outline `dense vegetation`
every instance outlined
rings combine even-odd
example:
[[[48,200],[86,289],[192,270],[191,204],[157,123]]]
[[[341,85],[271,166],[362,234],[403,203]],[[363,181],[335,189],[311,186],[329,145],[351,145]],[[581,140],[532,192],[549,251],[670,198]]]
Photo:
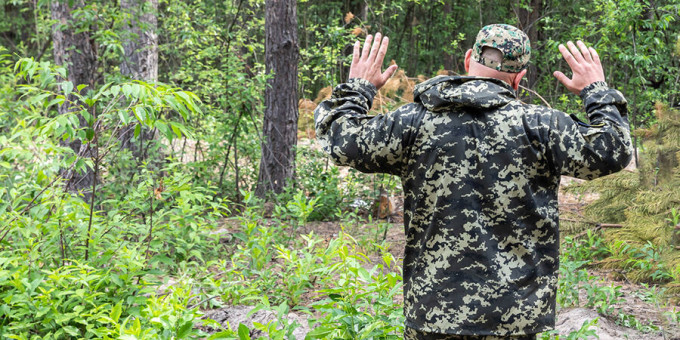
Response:
[[[308,316],[311,339],[399,339],[402,331],[400,251],[387,242],[388,231],[402,228],[379,210],[379,196],[399,195],[399,179],[384,175],[366,175],[331,165],[313,143],[312,110],[347,74],[351,43],[379,30],[392,38],[388,57],[402,68],[375,99],[374,112],[385,112],[410,100],[413,84],[438,74],[462,74],[462,57],[481,25],[502,22],[522,27],[533,40],[532,62],[522,99],[581,115],[581,102],[554,81],[552,71],[566,68],[557,52],[558,43],[581,38],[596,48],[604,61],[608,82],[629,98],[630,119],[639,152],[640,169],[577,186],[574,192],[599,192],[600,199],[567,222],[558,302],[562,307],[585,306],[630,328],[657,333],[680,322],[680,312],[664,306],[677,302],[680,284],[680,201],[676,195],[680,179],[680,132],[676,108],[680,101],[680,1],[614,0],[562,1],[540,0],[473,2],[433,0],[298,0],[300,129],[294,179],[281,194],[256,197],[267,80],[274,76],[265,71],[265,3],[261,0],[202,1],[156,0],[86,1],[0,0],[0,307],[0,337],[17,339],[62,338],[154,339],[185,338],[244,339],[260,336],[287,340],[301,325],[287,317],[290,310]],[[662,324],[647,324],[613,306],[622,301],[621,287],[603,284],[587,271],[597,266],[616,269],[617,276],[649,285],[642,293],[664,313]],[[207,310],[246,304],[276,315],[269,324],[222,324],[202,316]],[[131,67],[133,59],[151,50],[158,56],[150,61],[157,73]],[[563,338],[578,339],[591,334],[595,320]],[[319,235],[320,220],[330,223],[336,231]],[[595,230],[601,223],[620,224],[622,228]],[[72,34],[74,45],[68,45],[56,32]],[[88,52],[88,62],[72,58]]]

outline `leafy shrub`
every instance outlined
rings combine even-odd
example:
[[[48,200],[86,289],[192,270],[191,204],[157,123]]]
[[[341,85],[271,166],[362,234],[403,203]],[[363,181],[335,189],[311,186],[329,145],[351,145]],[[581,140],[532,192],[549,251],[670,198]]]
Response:
[[[337,279],[331,279],[333,283],[328,287],[318,291],[322,297],[320,301],[312,303],[312,307],[324,314],[320,317],[315,319],[316,326],[308,335],[309,339],[343,338],[362,339],[398,339],[402,337],[404,321],[403,308],[394,301],[397,294],[401,293],[401,279],[400,270],[391,254],[387,252],[382,253],[382,262],[367,270],[362,265],[367,262],[367,257],[356,251],[356,241],[348,235],[340,233],[339,237],[330,242],[327,251],[332,253],[336,256],[338,261],[329,268],[321,269],[324,277],[331,277],[331,274],[337,275]]]

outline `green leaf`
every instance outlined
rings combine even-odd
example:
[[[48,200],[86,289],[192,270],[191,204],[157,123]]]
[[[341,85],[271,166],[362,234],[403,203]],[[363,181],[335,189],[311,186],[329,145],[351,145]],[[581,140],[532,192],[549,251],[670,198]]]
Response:
[[[113,85],[110,90],[113,97],[114,98],[116,98],[119,94],[121,90],[121,87],[117,85]]]
[[[360,278],[366,281],[370,281],[370,275],[366,269],[362,267],[361,266],[358,270],[358,274]]]
[[[79,92],[83,91],[81,90],[88,86],[87,84],[80,84],[78,85],[77,86],[77,91]]]
[[[134,137],[136,138],[139,137],[139,136],[141,132],[141,125],[139,124],[138,123],[135,127],[134,133]]]
[[[119,319],[122,312],[122,300],[120,300],[113,308],[110,314],[110,318],[116,323],[117,323]]]
[[[210,340],[225,339],[229,339],[233,338],[234,332],[229,330],[230,331],[223,331],[212,334],[211,336],[206,339]]]
[[[189,335],[193,328],[193,322],[189,322],[191,321],[184,323],[179,329],[177,332],[177,335],[178,339],[182,339],[187,337]]]
[[[134,109],[135,118],[136,117],[140,124],[144,124],[146,122],[147,114],[145,109],[144,108],[144,107],[139,106]]]
[[[131,88],[129,84],[124,84],[122,87],[122,91],[124,96],[128,97],[130,96]]]
[[[173,139],[173,135],[167,124],[161,121],[157,121],[156,123],[155,121],[154,127],[158,129],[167,139],[171,140]]]
[[[124,283],[122,279],[121,281],[120,275],[118,275],[112,274],[110,277],[111,281],[115,284],[120,287],[123,287]]]
[[[64,81],[66,82],[62,82],[62,87],[64,91],[64,96],[66,97],[72,92],[73,88],[73,83],[69,81]]]
[[[168,257],[164,255],[160,254],[151,258],[150,263],[152,263],[159,262],[171,266],[169,265],[173,265],[173,261]]]
[[[36,70],[36,66],[37,66],[34,60],[30,59],[26,59],[26,61],[22,68],[27,74],[29,79],[32,78]]]
[[[57,69],[56,67],[56,71],[62,78],[66,78],[66,69],[63,67],[58,67]]]
[[[186,107],[186,108],[195,113],[200,114],[202,113],[200,109],[196,104],[192,98],[196,96],[192,94],[192,93],[184,91],[180,91],[175,93],[176,97],[177,95],[179,100],[183,102]]]
[[[62,329],[67,333],[72,336],[77,336],[81,333],[78,332],[78,328],[76,328],[72,326],[67,326]]]
[[[239,340],[250,340],[250,331],[248,327],[241,323],[240,322],[238,329],[238,334]]]
[[[65,97],[60,95],[54,99],[50,101],[46,107],[49,107],[55,105],[55,104],[60,105],[65,101]]]
[[[319,339],[323,339],[328,335],[334,331],[335,327],[334,325],[323,325],[325,326],[318,327],[306,334],[305,340]]]
[[[132,84],[131,87],[131,94],[133,97],[134,98],[140,98],[140,96],[141,88],[139,84]]]
[[[121,110],[119,110],[118,113],[120,120],[124,125],[127,125],[129,122],[129,117],[130,117],[127,111]]]
[[[86,131],[86,138],[88,141],[92,141],[94,137],[95,133],[93,129],[91,128],[87,128]]]
[[[168,105],[175,111],[179,112],[180,111],[179,107],[180,105],[175,97],[170,95],[165,95],[163,98]]]
[[[92,119],[92,115],[86,110],[81,110],[81,114],[85,119],[89,126],[92,126],[93,124]]]
[[[177,136],[179,138],[183,137],[182,136],[182,133],[179,127],[175,123],[171,122],[169,122],[172,130]]]
[[[103,86],[103,87],[99,89],[97,93],[93,98],[96,100],[98,100],[100,96],[106,93],[107,93],[107,89],[112,85],[112,83],[108,83]]]

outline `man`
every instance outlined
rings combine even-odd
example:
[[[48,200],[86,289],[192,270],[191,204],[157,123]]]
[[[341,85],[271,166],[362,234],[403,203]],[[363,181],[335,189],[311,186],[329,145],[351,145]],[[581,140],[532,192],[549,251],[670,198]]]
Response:
[[[406,339],[535,339],[535,334],[554,328],[559,242],[557,194],[561,175],[590,179],[622,170],[630,160],[631,148],[625,100],[621,93],[607,86],[598,54],[581,41],[558,46],[560,51],[573,73],[571,80],[559,71],[553,75],[572,92],[581,96],[591,124],[583,123],[573,116],[541,106],[524,104],[516,98],[516,91],[525,73],[530,54],[529,40],[523,32],[509,25],[490,25],[481,29],[473,47],[465,55],[466,77],[437,77],[418,85],[414,91],[414,102],[385,115],[367,116],[374,95],[396,70],[395,65],[382,72],[382,65],[389,38],[367,36],[361,54],[359,42],[355,44],[348,83],[337,85],[331,98],[321,103],[315,113],[317,137],[336,164],[348,165],[364,172],[383,172],[401,176],[405,197],[404,211],[407,242],[403,267]]]

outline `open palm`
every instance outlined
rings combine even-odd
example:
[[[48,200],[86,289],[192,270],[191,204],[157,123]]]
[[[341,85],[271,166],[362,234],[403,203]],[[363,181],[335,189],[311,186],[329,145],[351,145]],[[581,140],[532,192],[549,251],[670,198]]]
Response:
[[[354,44],[353,57],[349,73],[349,78],[361,78],[369,81],[379,90],[394,73],[398,67],[396,65],[392,65],[382,72],[382,66],[389,42],[389,37],[382,37],[380,33],[376,33],[374,42],[371,35],[367,35],[363,48],[360,53],[360,42],[358,41]]]

